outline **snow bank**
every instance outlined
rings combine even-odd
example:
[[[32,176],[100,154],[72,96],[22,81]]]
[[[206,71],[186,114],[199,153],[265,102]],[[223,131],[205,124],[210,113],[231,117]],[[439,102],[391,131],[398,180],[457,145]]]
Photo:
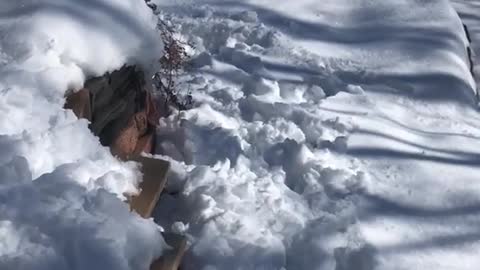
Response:
[[[136,164],[121,162],[112,156],[89,131],[85,120],[77,120],[72,112],[63,109],[65,91],[80,88],[87,77],[98,75],[120,68],[124,64],[137,64],[149,71],[162,52],[161,42],[155,30],[156,20],[143,1],[107,0],[62,1],[56,0],[0,1],[0,135],[0,269],[148,269],[148,263],[161,252],[163,241],[155,224],[129,212],[128,207],[117,199],[136,192],[139,175]]]
[[[465,36],[458,16],[447,0],[409,0],[387,1],[357,0],[311,0],[289,1],[261,0],[228,1],[216,0],[161,0],[170,3],[171,20],[196,46],[199,56],[193,60],[196,68],[184,76],[196,101],[196,108],[161,119],[159,153],[172,157],[173,174],[168,188],[174,196],[162,196],[158,216],[165,228],[184,232],[192,242],[184,262],[185,269],[334,269],[338,270],[409,269],[476,269],[480,263],[476,251],[480,250],[478,233],[480,188],[476,178],[480,175],[478,153],[480,132],[473,90],[474,84],[467,65]],[[191,4],[178,5],[179,1]]]
[[[474,66],[474,70],[477,87],[477,92],[480,86],[480,15],[480,2],[476,1],[456,0],[452,0],[451,2],[459,14],[463,22],[468,28],[469,36],[471,40],[472,58]]]

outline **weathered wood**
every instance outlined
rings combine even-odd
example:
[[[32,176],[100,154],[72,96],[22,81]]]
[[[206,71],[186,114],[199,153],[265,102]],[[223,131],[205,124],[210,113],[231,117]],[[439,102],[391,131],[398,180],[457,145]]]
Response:
[[[128,125],[117,134],[118,135],[111,144],[110,146],[112,154],[120,158],[120,159],[127,160],[135,152],[136,146],[138,143],[139,137],[139,133],[137,128],[136,128],[134,119],[131,119]]]
[[[143,180],[140,186],[141,191],[139,195],[132,198],[131,197],[130,204],[131,209],[137,212],[141,216],[145,218],[150,218],[154,208],[159,199],[161,193],[165,186],[167,180],[166,176],[169,169],[170,163],[166,161],[157,159],[140,156],[131,159],[138,162],[142,165],[141,171],[143,172]]]
[[[85,88],[89,89],[92,95],[92,110],[97,111],[102,108],[108,107],[114,95],[114,89],[111,88],[108,83],[108,77],[104,76],[97,78],[93,78],[89,80],[85,83]]]
[[[113,72],[109,75],[109,84],[112,89],[115,89],[115,95],[122,96],[128,91],[134,90],[136,83],[140,80],[139,75],[135,70],[135,66],[129,66]]]
[[[173,248],[167,252],[161,257],[152,263],[150,270],[177,270],[179,267],[183,256],[186,250],[187,241],[185,237],[177,234],[169,233],[163,233],[164,240]]]
[[[94,120],[91,127],[92,131],[96,134],[100,134],[103,130],[109,123],[123,115],[125,116],[121,119],[125,121],[125,125],[128,121],[129,117],[128,113],[126,116],[126,112],[128,109],[132,115],[135,109],[133,105],[129,105],[134,103],[135,92],[131,92],[128,96],[123,99],[118,99],[113,101],[109,105],[97,110],[94,114]]]
[[[83,88],[77,92],[71,94],[66,97],[66,102],[64,107],[67,109],[71,109],[78,118],[83,118],[87,119],[91,121],[92,115],[91,106],[90,93],[88,89]]]
[[[140,156],[142,152],[151,153],[155,142],[155,130],[159,117],[159,112],[149,86],[145,84],[144,74],[133,67],[126,66],[118,70],[100,77],[89,79],[85,84],[85,88],[76,93],[67,96],[66,108],[71,108],[79,118],[88,118],[91,122],[90,128],[94,134],[98,136],[103,145],[110,146],[112,153],[123,159],[133,160],[140,163],[143,179],[140,185],[140,193],[136,196],[129,198],[130,208],[144,218],[150,218],[167,180],[166,176],[170,165],[167,161]],[[186,239],[182,236],[168,233],[163,235],[166,241],[173,249],[166,252],[163,256],[152,263],[151,270],[177,270],[186,248]]]
[[[142,164],[143,180],[140,186],[141,190],[140,194],[137,196],[130,199],[130,208],[135,211],[141,216],[145,218],[150,218],[154,208],[166,183],[166,175],[170,165],[167,161],[141,156],[137,156],[131,160],[134,160]],[[177,270],[179,267],[186,249],[187,242],[185,237],[177,234],[169,233],[164,233],[163,236],[167,244],[173,248],[164,254],[152,263],[150,270]]]
[[[143,136],[139,138],[134,152],[133,154],[135,155],[139,155],[144,152],[145,153],[152,153],[154,149],[155,135],[154,131],[149,131]]]
[[[105,76],[101,76],[103,77],[97,77],[88,79],[84,84],[84,87],[88,89],[92,93],[90,94],[95,95],[99,93],[104,91],[104,89],[108,84],[108,78]]]

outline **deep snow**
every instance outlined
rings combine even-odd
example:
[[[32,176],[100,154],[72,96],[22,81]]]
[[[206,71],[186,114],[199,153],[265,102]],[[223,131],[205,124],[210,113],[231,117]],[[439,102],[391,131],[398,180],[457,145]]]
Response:
[[[477,269],[480,264],[480,185],[478,181],[480,128],[475,96],[475,83],[469,73],[466,57],[467,42],[459,17],[448,0],[322,0],[277,1],[271,0],[157,0],[163,19],[172,23],[195,47],[192,69],[182,76],[186,90],[193,91],[195,108],[160,120],[158,154],[173,161],[168,189],[156,210],[156,219],[165,229],[188,235],[190,246],[184,261],[184,269],[333,269],[337,270],[406,269]],[[134,214],[118,198],[135,191],[139,177],[136,165],[115,160],[87,129],[87,122],[62,109],[65,91],[79,88],[85,78],[115,69],[126,63],[138,63],[148,70],[161,53],[161,43],[154,29],[156,20],[141,0],[25,0],[0,1],[0,150],[0,269],[147,269],[152,258],[160,254],[164,246],[157,225]],[[474,48],[478,48],[477,1],[455,0],[455,7],[473,32]]]
[[[148,71],[154,68],[154,61],[162,55],[162,44],[155,28],[157,19],[142,1],[130,0],[23,0],[19,1],[0,1],[0,114],[0,239],[0,269],[10,270],[71,269],[148,269],[153,258],[159,256],[164,246],[158,226],[152,221],[143,219],[129,210],[127,204],[120,201],[127,194],[137,193],[137,183],[140,177],[136,163],[122,163],[112,156],[107,148],[101,146],[98,139],[91,134],[86,120],[78,120],[72,112],[63,109],[65,91],[79,90],[87,77],[98,75],[120,68],[123,64],[138,64]]]
[[[475,78],[477,82],[477,89],[480,82],[480,1],[472,0],[468,1],[464,0],[452,0],[452,3],[465,25],[467,25],[470,36],[472,43],[474,66]]]
[[[185,269],[333,269],[339,270],[404,269],[477,269],[480,264],[480,215],[479,152],[480,129],[475,94],[475,83],[469,72],[466,56],[467,41],[458,15],[448,0],[411,0],[389,1],[352,0],[250,1],[177,1],[159,0],[162,18],[168,20],[197,46],[193,68],[182,77],[197,102],[194,109],[177,113],[160,121],[158,154],[171,159],[173,166],[168,195],[162,197],[156,213],[157,220],[166,228],[185,233],[192,244],[184,261]]]

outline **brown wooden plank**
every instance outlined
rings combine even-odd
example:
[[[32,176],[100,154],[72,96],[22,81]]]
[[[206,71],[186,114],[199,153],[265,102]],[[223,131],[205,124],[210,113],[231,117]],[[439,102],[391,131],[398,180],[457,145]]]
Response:
[[[112,121],[120,117],[121,116],[125,116],[122,118],[124,122],[128,122],[129,117],[134,113],[134,106],[132,106],[134,103],[135,92],[130,92],[126,99],[118,99],[114,100],[106,106],[94,110],[93,120],[91,128],[94,134],[100,134],[105,127]],[[129,110],[132,112],[125,112]]]
[[[133,154],[135,155],[139,155],[142,153],[149,153],[149,154],[153,152],[154,142],[154,138],[155,134],[154,131],[149,131],[148,133],[143,136],[139,138],[134,152]]]
[[[160,195],[166,184],[167,179],[166,176],[169,169],[170,163],[166,161],[137,155],[129,159],[139,162],[142,168],[143,178],[140,187],[141,191],[139,195],[129,199],[130,208],[135,211],[141,216],[145,218],[151,217],[154,208],[159,199]],[[184,236],[168,233],[163,234],[165,241],[173,248],[167,251],[159,258],[152,263],[150,269],[153,270],[178,270],[183,256],[185,252],[187,242]],[[142,137],[141,143],[137,144],[137,153],[143,150],[152,148],[154,132]]]
[[[140,194],[130,199],[130,207],[140,215],[145,218],[151,217],[153,210],[166,183],[166,176],[169,169],[170,163],[166,161],[142,156],[137,156],[131,160],[139,162],[142,166],[143,180],[140,186],[141,190]],[[169,233],[164,233],[163,236],[167,244],[173,248],[166,252],[151,264],[150,270],[178,270],[182,259],[186,249],[187,242],[185,237],[177,234]]]
[[[176,270],[179,268],[181,261],[186,249],[187,242],[185,237],[183,236],[171,233],[163,234],[165,241],[173,248],[167,252],[161,257],[152,263],[150,270]]]
[[[166,176],[168,172],[170,165],[168,161],[141,156],[138,156],[131,159],[142,164],[143,180],[140,186],[141,191],[139,195],[131,198],[130,201],[130,205],[131,209],[137,212],[141,216],[145,218],[150,218],[154,208],[159,199],[161,193],[165,186],[167,180]]]

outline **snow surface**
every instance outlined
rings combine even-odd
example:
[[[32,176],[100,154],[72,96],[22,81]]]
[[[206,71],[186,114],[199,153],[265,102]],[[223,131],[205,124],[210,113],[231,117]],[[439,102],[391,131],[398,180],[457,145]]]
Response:
[[[465,0],[452,0],[452,4],[458,12],[464,24],[467,25],[470,36],[472,42],[471,46],[473,51],[474,65],[475,78],[477,83],[477,89],[480,82],[480,1],[472,0],[469,1]]]
[[[168,189],[172,195],[163,196],[156,210],[156,218],[164,227],[187,235],[191,243],[184,262],[184,269],[333,269],[337,270],[406,269],[478,269],[480,245],[480,152],[480,117],[476,109],[475,83],[469,71],[466,51],[467,41],[460,18],[448,0],[409,0],[387,1],[356,0],[242,1],[199,0],[191,1],[157,0],[162,12],[160,16],[178,28],[186,38],[195,43],[197,57],[193,61],[193,69],[182,77],[194,96],[195,108],[160,120],[158,155],[172,159],[172,173]],[[462,1],[474,5],[476,1]]]
[[[138,64],[148,70],[155,67],[151,64],[162,55],[162,45],[155,28],[157,19],[143,1],[129,0],[21,0],[0,2],[0,114],[0,200],[0,269],[50,269],[148,269],[153,258],[160,255],[164,245],[157,225],[150,220],[145,220],[130,212],[127,205],[119,200],[126,194],[135,194],[140,176],[136,163],[123,163],[112,156],[89,131],[87,121],[77,119],[72,112],[63,109],[65,91],[79,89],[87,77],[98,75],[120,68],[123,64]]]

